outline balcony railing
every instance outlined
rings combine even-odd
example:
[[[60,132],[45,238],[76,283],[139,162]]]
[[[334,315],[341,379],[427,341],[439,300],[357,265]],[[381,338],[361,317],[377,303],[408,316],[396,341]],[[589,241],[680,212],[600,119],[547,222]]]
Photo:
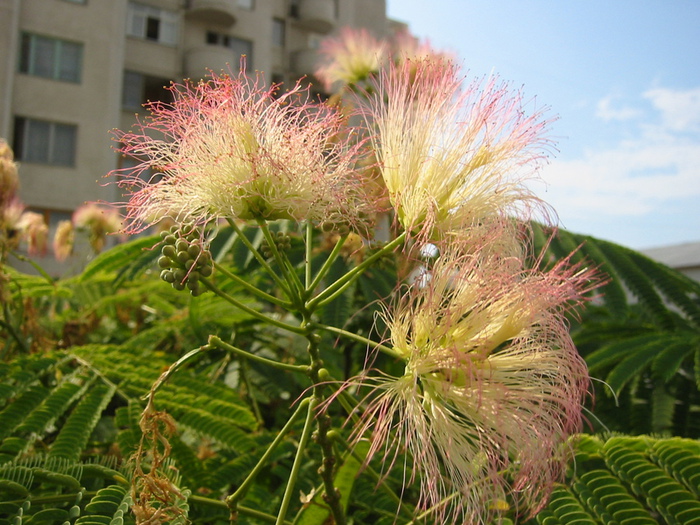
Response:
[[[187,17],[193,20],[224,25],[232,25],[236,22],[234,2],[231,0],[189,0],[188,4]]]
[[[320,33],[328,33],[336,26],[336,20],[335,5],[334,0],[300,0],[298,7],[298,25],[306,29]]]
[[[221,46],[207,45],[190,49],[185,52],[183,69],[186,77],[195,80],[202,79],[211,71],[219,73],[223,70],[228,71],[230,67],[233,70],[237,70],[238,64],[234,63],[236,59],[231,49]]]

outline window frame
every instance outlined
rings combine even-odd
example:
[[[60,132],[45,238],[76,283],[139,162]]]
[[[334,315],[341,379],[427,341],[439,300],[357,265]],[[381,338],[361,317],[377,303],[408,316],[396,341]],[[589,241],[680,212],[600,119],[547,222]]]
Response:
[[[127,6],[127,15],[126,32],[127,36],[147,41],[169,46],[177,46],[180,32],[180,18],[177,12],[130,0]],[[154,30],[157,34],[148,36]]]
[[[82,79],[84,43],[80,42],[47,36],[23,30],[20,34],[19,56],[17,66],[18,72],[27,75],[70,83],[80,84]],[[47,45],[51,46],[44,51],[50,51],[50,56],[42,57],[40,46]],[[65,68],[66,63],[70,63],[70,69]],[[42,68],[42,60],[47,62]],[[46,73],[41,69],[51,70]],[[76,55],[71,59],[71,53]],[[71,70],[75,74],[70,74]]]
[[[15,115],[14,119],[13,142],[13,148],[17,159],[25,163],[39,164],[65,168],[72,168],[76,167],[78,144],[78,125]],[[61,149],[61,141],[67,138],[71,146],[67,160],[62,159],[65,149]],[[46,126],[46,135],[44,139],[35,135],[40,131],[31,129],[32,126]],[[65,130],[73,132],[68,136],[63,138],[59,134],[60,130]],[[46,142],[45,147],[36,148],[42,140]]]
[[[277,47],[284,48],[286,44],[286,21],[282,18],[276,17],[272,17],[272,46]]]

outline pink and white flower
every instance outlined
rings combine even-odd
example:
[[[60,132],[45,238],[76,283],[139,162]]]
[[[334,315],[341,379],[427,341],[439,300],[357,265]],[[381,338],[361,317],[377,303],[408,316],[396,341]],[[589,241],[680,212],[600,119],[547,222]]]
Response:
[[[385,317],[390,335],[387,345],[405,362],[405,373],[399,378],[384,374],[363,379],[371,388],[360,423],[353,432],[357,439],[370,435],[370,456],[379,455],[387,467],[395,465],[401,451],[406,450],[411,459],[409,483],[416,479],[420,484],[420,508],[433,510],[436,523],[483,523],[516,504],[533,514],[544,505],[555,482],[561,479],[568,455],[566,440],[582,426],[582,406],[589,384],[586,364],[574,348],[563,313],[581,301],[582,293],[590,287],[591,272],[566,266],[566,260],[547,273],[531,270],[513,271],[513,261],[493,256],[479,258],[451,245],[445,247],[424,278],[417,280]]]
[[[202,223],[223,218],[273,220],[282,218],[302,221],[361,224],[372,206],[363,195],[362,182],[355,169],[359,147],[352,137],[341,133],[345,119],[339,111],[326,105],[310,102],[299,85],[276,97],[275,87],[267,88],[241,73],[238,77],[213,75],[207,82],[171,86],[174,101],[170,104],[159,102],[149,104],[150,118],[142,125],[139,133],[117,133],[124,154],[140,160],[140,164],[121,181],[124,186],[135,188],[127,207],[128,232],[137,232],[151,225],[154,217],[172,216],[177,222]],[[144,182],[140,176],[146,173],[162,174],[162,179]]]
[[[407,230],[433,238],[455,231],[465,231],[510,215],[523,217],[538,200],[524,183],[544,157],[549,143],[544,136],[548,124],[541,111],[525,112],[522,96],[494,78],[473,82],[464,89],[458,67],[443,57],[435,55],[425,59],[407,60],[389,67],[381,73],[367,107],[367,123],[376,130],[373,141],[383,177],[399,223]]]

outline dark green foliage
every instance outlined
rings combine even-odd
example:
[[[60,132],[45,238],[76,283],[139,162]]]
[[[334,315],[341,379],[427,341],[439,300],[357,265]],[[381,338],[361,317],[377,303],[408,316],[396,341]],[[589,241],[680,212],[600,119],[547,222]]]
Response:
[[[574,341],[587,362],[592,376],[603,381],[594,383],[595,403],[592,407],[595,417],[590,420],[596,427],[635,434],[652,432],[700,438],[700,407],[698,391],[700,384],[700,284],[669,268],[627,248],[603,240],[559,230],[548,245],[550,232],[535,224],[533,237],[536,250],[548,249],[555,261],[566,256],[571,249],[579,247],[572,260],[584,266],[596,267],[606,284],[591,293],[592,301],[580,314],[572,319]],[[543,261],[551,261],[545,255]]]
[[[127,507],[131,504],[125,463],[141,442],[139,423],[147,394],[164,371],[186,352],[202,346],[211,333],[252,353],[286,363],[307,364],[306,340],[266,326],[210,292],[194,299],[158,281],[156,236],[124,244],[97,257],[80,277],[54,282],[15,273],[17,296],[28,300],[41,318],[41,329],[28,335],[29,354],[13,348],[14,359],[0,364],[0,525],[22,516],[25,523],[132,523]],[[547,248],[556,261],[581,245],[571,260],[598,268],[609,280],[572,325],[576,341],[594,376],[606,381],[611,388],[598,386],[590,420],[611,429],[634,434],[655,432],[700,437],[700,335],[700,285],[632,251],[600,240],[560,231]],[[168,471],[186,499],[177,500],[184,515],[195,523],[228,524],[228,510],[221,499],[238,488],[286,420],[289,409],[310,384],[308,379],[210,348],[173,374],[155,395],[155,410],[165,410],[175,420],[176,432],[169,439]],[[697,442],[679,439],[583,437],[567,485],[557,488],[548,507],[537,518],[538,523],[690,523],[698,508],[700,464]],[[344,459],[335,478],[345,489],[343,503],[356,523],[408,523],[414,516],[413,510],[401,510],[386,488],[400,494],[410,509],[418,496],[415,485],[401,489],[407,471],[383,472],[381,464],[369,465],[385,477],[382,485],[343,450]],[[397,273],[393,259],[372,267],[320,311],[317,321],[379,340],[386,334],[377,314],[396,289]],[[278,508],[295,454],[302,422],[296,422],[274,452],[240,505],[272,513]],[[221,227],[211,243],[212,257],[271,295],[281,296],[235,232]],[[318,482],[319,453],[313,446],[303,460],[297,489],[309,498],[304,506],[295,496],[289,516],[298,514],[300,524],[321,525],[327,516]],[[365,363],[368,346],[330,333],[323,336],[324,363],[334,378],[356,375]],[[211,277],[219,288],[254,309],[278,316],[283,310],[242,294],[240,285],[215,272]],[[278,227],[283,246],[295,263],[304,260],[302,237],[285,226]],[[353,265],[354,254],[337,258],[321,285],[327,285]],[[380,354],[374,362],[381,370],[402,374],[401,365]],[[253,227],[242,232],[256,247],[262,243],[261,231]],[[534,228],[536,247],[547,243],[545,230]],[[314,253],[314,269],[322,265],[328,251]],[[337,427],[345,420],[346,412],[330,412]],[[242,513],[240,525],[262,523]],[[296,325],[295,311],[284,319]]]
[[[590,436],[582,436],[575,463],[568,477],[569,485],[559,485],[552,495],[547,508],[537,515],[537,522],[544,525],[565,525],[576,523],[596,525],[601,524],[687,524],[700,522],[700,443],[694,440],[675,438],[662,439],[645,436],[634,437],[618,436],[603,440]]]

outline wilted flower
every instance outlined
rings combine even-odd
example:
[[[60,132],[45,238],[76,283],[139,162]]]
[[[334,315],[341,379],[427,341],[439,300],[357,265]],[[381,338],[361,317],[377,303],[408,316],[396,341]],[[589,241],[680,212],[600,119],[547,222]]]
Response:
[[[170,216],[181,222],[201,223],[222,218],[274,220],[284,218],[298,221],[360,223],[371,204],[362,198],[361,181],[354,171],[358,146],[350,144],[350,137],[338,135],[344,120],[339,111],[328,106],[303,100],[304,91],[299,85],[277,97],[273,88],[265,88],[242,74],[237,77],[211,75],[211,80],[194,85],[172,86],[173,104],[153,103],[148,106],[152,116],[142,127],[143,134],[121,134],[122,152],[143,161],[123,184],[141,186],[128,203],[129,232],[136,232],[147,227],[152,216]],[[149,170],[162,173],[162,180],[145,184],[138,175]],[[163,135],[163,139],[152,138],[145,133],[153,131]]]
[[[8,144],[2,139],[0,139],[0,208],[6,206],[12,201],[16,194],[19,184],[17,172],[17,168],[12,151]]]
[[[119,231],[121,227],[121,219],[116,209],[100,206],[94,203],[88,203],[75,210],[73,214],[72,221],[75,227],[87,230],[91,246],[96,253],[101,252],[104,247],[106,235]]]
[[[375,94],[370,98],[368,122],[377,129],[374,144],[386,185],[399,222],[405,229],[431,237],[439,237],[447,232],[468,230],[509,214],[519,215],[538,199],[524,185],[519,169],[535,163],[544,157],[542,149],[548,142],[542,137],[547,124],[538,111],[528,116],[524,111],[520,94],[511,92],[506,84],[500,84],[494,77],[482,82],[474,82],[463,90],[458,68],[443,57],[433,56],[427,59],[411,60],[389,67],[381,73]]]
[[[65,261],[73,252],[75,234],[72,221],[67,220],[59,222],[57,226],[53,241],[53,249],[55,257],[58,261]]]
[[[387,43],[374,37],[365,29],[346,28],[342,29],[338,36],[329,38],[323,40],[319,51],[322,56],[322,65],[317,69],[315,76],[324,83],[326,89],[330,91],[335,83],[339,83],[343,85],[354,84],[366,80],[373,74],[377,73],[388,57],[388,47]]]
[[[566,440],[582,424],[582,405],[589,383],[586,365],[572,343],[563,314],[568,307],[581,301],[581,293],[589,286],[590,272],[565,267],[565,261],[547,273],[532,271],[512,272],[515,262],[502,258],[481,259],[453,247],[445,247],[422,279],[417,279],[395,308],[385,314],[392,350],[406,362],[403,377],[380,376],[365,381],[374,385],[355,438],[371,434],[370,456],[379,453],[387,464],[394,465],[400,450],[407,450],[412,458],[411,475],[420,479],[420,508],[433,508],[437,522],[482,523],[514,504],[536,512],[546,501],[555,481],[560,478],[567,458]]]
[[[15,228],[20,232],[20,236],[26,240],[28,244],[28,252],[32,255],[42,255],[46,254],[48,243],[48,227],[42,214],[34,212],[25,211],[18,220]]]

